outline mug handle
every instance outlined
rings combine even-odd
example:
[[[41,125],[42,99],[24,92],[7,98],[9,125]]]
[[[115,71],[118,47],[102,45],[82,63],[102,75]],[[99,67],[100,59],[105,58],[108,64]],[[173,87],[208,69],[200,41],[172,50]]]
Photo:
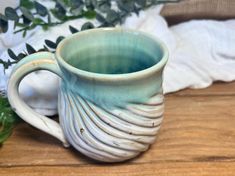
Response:
[[[61,127],[60,124],[53,120],[45,116],[39,114],[34,111],[20,98],[18,88],[21,81],[26,75],[34,71],[39,70],[47,70],[52,72],[56,74],[62,78],[62,74],[60,69],[55,59],[53,54],[49,52],[37,52],[39,53],[32,54],[24,58],[18,63],[16,65],[12,71],[12,72],[9,79],[7,91],[8,97],[9,102],[14,111],[25,121],[35,127],[57,138],[61,141],[62,141],[65,147],[69,146],[66,140]]]

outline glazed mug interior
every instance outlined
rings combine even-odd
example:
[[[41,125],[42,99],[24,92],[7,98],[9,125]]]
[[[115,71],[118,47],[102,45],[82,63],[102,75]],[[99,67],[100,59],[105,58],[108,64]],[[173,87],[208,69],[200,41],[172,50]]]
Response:
[[[105,33],[105,29],[101,31],[100,30],[89,32],[83,32],[83,35],[78,35],[78,37],[68,38],[61,47],[59,54],[63,59],[66,63],[75,68],[83,71],[101,74],[123,74],[132,73],[144,70],[153,66],[157,64],[163,58],[164,52],[161,45],[153,40],[151,37],[144,35],[131,30],[109,30],[108,27]]]

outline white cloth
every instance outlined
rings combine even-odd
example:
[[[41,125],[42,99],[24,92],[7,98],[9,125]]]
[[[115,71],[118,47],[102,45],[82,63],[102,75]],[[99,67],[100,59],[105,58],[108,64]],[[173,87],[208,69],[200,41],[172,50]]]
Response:
[[[194,88],[204,88],[212,84],[213,81],[230,81],[235,80],[235,37],[234,33],[235,29],[235,19],[222,22],[209,20],[194,20],[176,25],[169,28],[164,18],[159,15],[160,7],[154,7],[140,13],[139,18],[134,14],[126,20],[122,27],[136,29],[144,31],[156,36],[166,43],[170,53],[170,57],[165,70],[163,86],[165,93],[173,92],[187,87]],[[38,71],[27,76],[22,82],[20,86],[20,94],[29,105],[42,114],[49,115],[57,114],[57,97],[58,79],[56,75],[46,71]],[[45,32],[38,28],[24,39],[18,34],[13,36],[11,30],[6,34],[0,34],[0,58],[7,60],[9,58],[6,49],[10,47],[17,53],[25,49],[25,41],[38,49],[43,45],[45,39],[49,39],[53,40],[60,35],[66,36],[70,34],[68,24],[79,28],[85,19],[77,19],[55,27]],[[6,90],[6,83],[11,69],[7,70],[5,76],[0,65],[0,89]]]

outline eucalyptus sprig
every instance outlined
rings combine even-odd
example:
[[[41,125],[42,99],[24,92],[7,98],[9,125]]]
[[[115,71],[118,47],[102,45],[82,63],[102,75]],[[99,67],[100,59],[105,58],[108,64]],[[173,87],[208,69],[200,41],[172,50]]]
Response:
[[[20,121],[18,117],[11,108],[9,103],[7,99],[7,98],[2,95],[0,95],[0,145],[10,136],[12,132],[15,125]]]
[[[26,36],[27,31],[34,29],[38,26],[41,26],[45,30],[56,25],[61,24],[67,21],[83,17],[88,18],[94,18],[96,14],[94,10],[92,9],[85,8],[83,0],[53,0],[55,4],[54,8],[48,9],[42,4],[35,0],[20,0],[20,5],[16,8],[7,7],[5,10],[5,14],[0,14],[0,30],[4,33],[8,31],[9,25],[9,21],[14,21],[14,33],[22,32],[23,36]],[[58,20],[51,21],[52,16]]]
[[[84,17],[90,19],[95,18],[102,23],[101,27],[108,26],[115,26],[119,21],[121,24],[130,13],[134,12],[138,14],[140,10],[143,10],[149,7],[157,4],[171,2],[176,2],[180,0],[114,0],[51,0],[55,3],[53,8],[49,9],[42,4],[35,0],[20,0],[20,5],[16,8],[7,7],[5,10],[5,14],[0,14],[0,30],[4,33],[8,31],[9,21],[13,21],[15,29],[14,33],[22,32],[23,36],[26,36],[27,31],[34,29],[38,26],[40,26],[45,30],[49,29],[49,28],[68,21],[71,20]],[[116,3],[118,10],[112,10],[112,2]],[[53,17],[57,20],[52,20],[52,16]]]

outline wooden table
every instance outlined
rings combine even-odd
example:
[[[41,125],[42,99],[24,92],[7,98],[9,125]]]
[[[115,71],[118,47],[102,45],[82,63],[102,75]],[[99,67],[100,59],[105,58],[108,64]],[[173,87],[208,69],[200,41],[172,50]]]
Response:
[[[164,175],[175,176],[192,176],[210,175],[214,176],[231,175],[235,175],[235,83],[218,83],[206,89],[200,90],[186,90],[171,94],[166,96],[166,105],[165,118],[156,143],[145,153],[134,159],[124,163],[114,164],[103,164],[90,160],[72,149],[64,149],[60,142],[48,135],[26,124],[19,124],[13,134],[0,150],[0,175],[10,176],[14,175],[21,176],[19,175],[62,176],[66,175],[83,176],[89,175],[98,176],[103,175],[107,176],[122,175],[134,175],[138,176],[142,175],[146,176],[149,175],[160,176]]]

